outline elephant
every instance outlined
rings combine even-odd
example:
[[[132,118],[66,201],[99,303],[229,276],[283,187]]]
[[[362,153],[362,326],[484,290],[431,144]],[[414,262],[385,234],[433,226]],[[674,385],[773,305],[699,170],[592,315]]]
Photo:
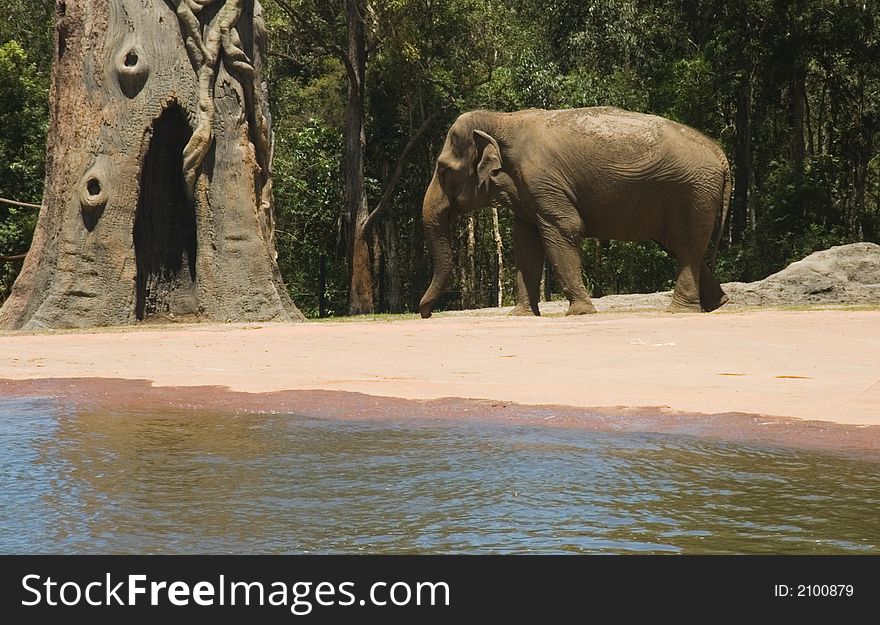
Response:
[[[514,315],[537,315],[541,276],[546,256],[569,302],[568,315],[596,313],[582,278],[580,244],[585,237],[631,241],[655,241],[677,260],[677,275],[669,312],[709,312],[723,305],[728,299],[709,267],[715,260],[704,258],[712,240],[716,252],[730,203],[731,175],[727,159],[720,145],[691,127],[661,117],[609,107],[556,110],[531,109],[514,112],[472,111],[461,114],[449,129],[424,198],[422,212],[425,239],[433,261],[433,277],[419,305],[421,317],[429,317],[439,297],[449,285],[453,273],[450,228],[454,219],[497,201],[514,212],[513,248],[516,279]]]

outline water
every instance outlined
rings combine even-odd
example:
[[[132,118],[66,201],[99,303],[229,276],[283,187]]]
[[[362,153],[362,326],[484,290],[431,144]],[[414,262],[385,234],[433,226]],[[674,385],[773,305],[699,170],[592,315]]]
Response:
[[[197,413],[93,413],[65,408],[48,399],[0,399],[0,553],[15,553],[880,553],[880,462],[841,454],[733,444],[692,437],[437,420],[381,422],[307,419],[293,415],[246,415]]]

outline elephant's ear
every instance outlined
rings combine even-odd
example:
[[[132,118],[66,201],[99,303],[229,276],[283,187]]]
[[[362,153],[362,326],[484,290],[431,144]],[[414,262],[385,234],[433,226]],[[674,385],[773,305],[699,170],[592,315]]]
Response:
[[[479,130],[473,130],[474,138],[477,149],[477,154],[480,160],[477,166],[477,173],[479,186],[487,185],[492,176],[498,172],[502,166],[501,154],[499,146],[496,140],[488,134]]]

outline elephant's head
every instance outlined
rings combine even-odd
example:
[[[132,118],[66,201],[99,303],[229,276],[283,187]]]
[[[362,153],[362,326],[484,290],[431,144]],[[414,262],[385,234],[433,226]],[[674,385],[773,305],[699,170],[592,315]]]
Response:
[[[494,191],[493,179],[502,169],[502,155],[498,142],[489,133],[480,129],[479,116],[473,113],[468,113],[459,117],[449,131],[443,148],[438,158],[434,175],[425,195],[422,214],[424,231],[433,261],[433,275],[432,280],[419,305],[420,315],[428,319],[437,300],[450,283],[453,275],[453,256],[451,244],[451,224],[458,216],[471,212],[488,204]]]

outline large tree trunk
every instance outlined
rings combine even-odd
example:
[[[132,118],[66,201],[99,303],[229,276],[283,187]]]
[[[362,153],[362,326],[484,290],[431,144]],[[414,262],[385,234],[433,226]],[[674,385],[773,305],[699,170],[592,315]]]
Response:
[[[271,135],[261,67],[266,34],[257,0],[202,0],[203,9],[194,14],[182,0],[58,0],[44,199],[31,249],[10,297],[0,312],[0,325],[9,328],[70,327],[128,324],[156,317],[219,320],[297,320],[303,318],[288,297],[275,261],[270,168]]]
[[[369,214],[364,185],[364,151],[366,142],[364,124],[364,84],[366,60],[366,50],[364,22],[366,0],[345,0],[348,41],[346,62],[349,82],[345,127],[345,189],[346,211],[349,227],[350,292],[349,297],[349,315],[373,313],[373,293],[369,246],[367,240],[368,220]]]

